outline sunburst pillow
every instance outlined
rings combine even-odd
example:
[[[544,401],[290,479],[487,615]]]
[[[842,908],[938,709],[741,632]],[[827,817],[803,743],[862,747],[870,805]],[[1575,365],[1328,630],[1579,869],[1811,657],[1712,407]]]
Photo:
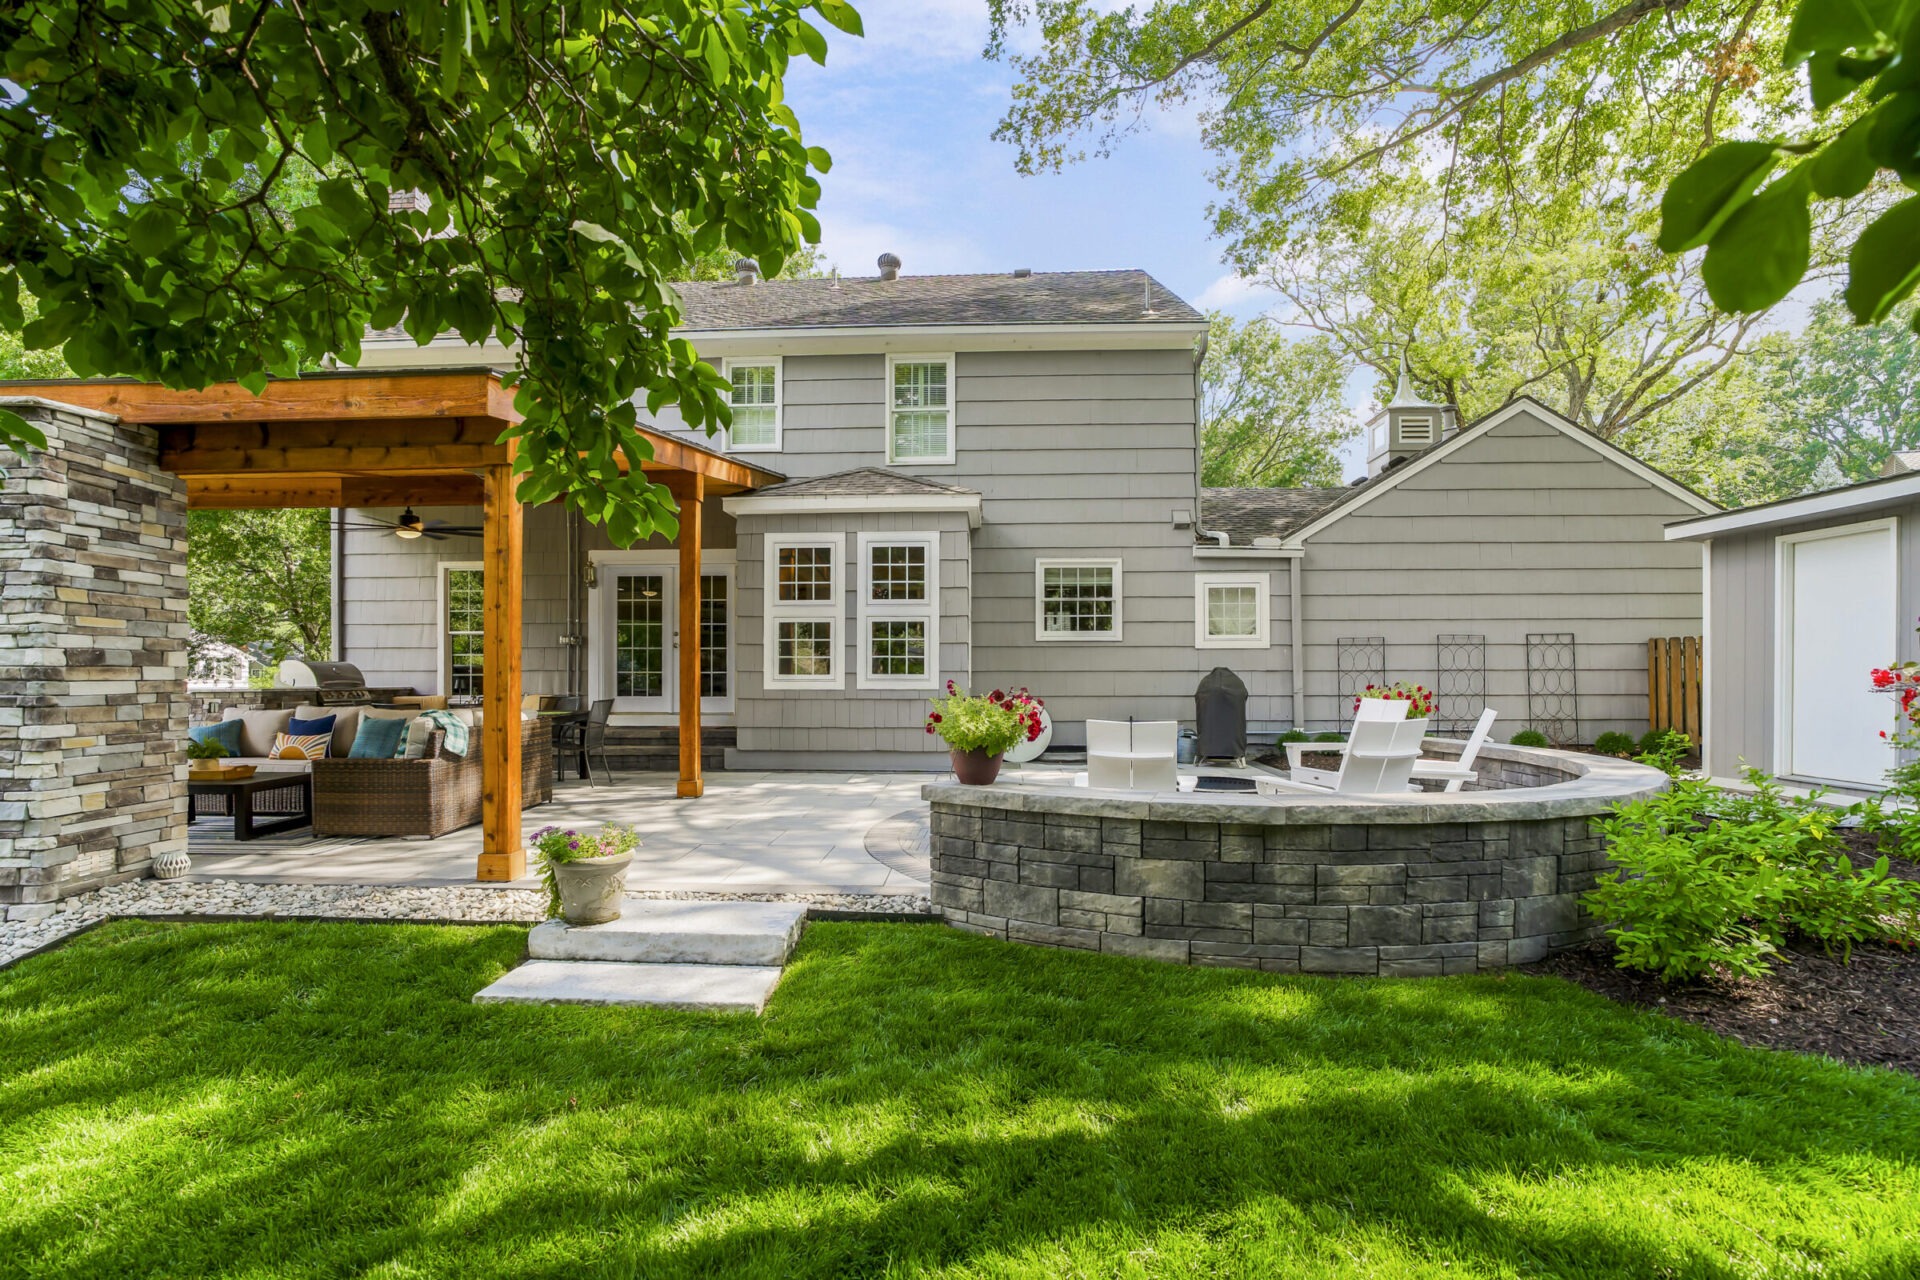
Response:
[[[272,755],[275,759],[315,760],[327,758],[332,733],[294,734],[283,732],[276,735]]]

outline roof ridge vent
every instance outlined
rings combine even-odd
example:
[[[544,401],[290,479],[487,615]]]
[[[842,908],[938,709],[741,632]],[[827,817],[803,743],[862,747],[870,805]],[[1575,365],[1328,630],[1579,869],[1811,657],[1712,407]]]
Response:
[[[903,264],[898,256],[889,251],[880,255],[877,261],[879,272],[879,278],[884,281],[890,281],[897,280]]]

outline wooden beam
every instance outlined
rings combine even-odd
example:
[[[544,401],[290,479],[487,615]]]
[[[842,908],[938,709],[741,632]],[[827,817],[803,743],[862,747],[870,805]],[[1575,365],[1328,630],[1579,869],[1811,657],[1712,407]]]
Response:
[[[483,848],[475,874],[480,881],[514,881],[527,875],[527,860],[521,837],[522,776],[521,771],[522,514],[510,465],[489,466],[484,475],[484,561],[483,714],[480,738],[483,763]]]
[[[478,506],[484,501],[481,477],[471,474],[369,477],[304,473],[241,474],[191,475],[185,477],[189,509],[378,508],[416,506]]]
[[[128,422],[146,425],[195,423],[484,417],[519,422],[511,391],[501,387],[498,374],[485,370],[415,372],[322,372],[295,379],[273,379],[258,397],[236,383],[216,384],[200,390],[172,389],[149,383],[104,379],[12,381],[0,385],[0,395],[29,395],[119,415]]]
[[[507,424],[490,418],[462,418],[364,422],[345,421],[164,426],[160,428],[160,467],[176,474],[301,473],[373,472],[382,474],[441,473],[475,470],[511,460],[508,445],[494,443]]]
[[[701,694],[702,647],[700,642],[704,477],[697,472],[679,489],[685,496],[680,498],[679,560],[679,776],[676,795],[685,798],[703,796]]]
[[[683,440],[642,428],[638,433],[653,448],[653,459],[642,463],[642,472],[681,472],[703,476],[707,479],[744,488],[755,488],[776,482],[785,477],[737,460],[708,453]]]

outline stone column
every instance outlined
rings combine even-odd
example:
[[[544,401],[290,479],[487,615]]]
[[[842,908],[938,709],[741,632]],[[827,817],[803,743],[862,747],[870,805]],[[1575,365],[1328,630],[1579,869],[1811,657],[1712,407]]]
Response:
[[[0,910],[10,919],[40,919],[61,898],[149,873],[158,859],[178,863],[185,858],[187,612],[185,486],[179,478],[159,470],[157,436],[151,428],[126,426],[110,414],[16,397],[0,401],[46,433],[49,447],[22,455],[0,452],[0,709]]]

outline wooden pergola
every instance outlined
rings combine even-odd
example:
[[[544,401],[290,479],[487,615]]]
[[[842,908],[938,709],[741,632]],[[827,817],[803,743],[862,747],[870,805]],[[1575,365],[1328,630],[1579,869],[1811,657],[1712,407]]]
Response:
[[[410,372],[326,372],[270,383],[259,396],[232,382],[189,392],[125,380],[62,380],[6,383],[4,391],[102,411],[158,432],[160,467],[185,479],[189,509],[480,505],[483,509],[484,581],[483,785],[484,841],[476,876],[485,882],[518,879],[527,873],[520,835],[521,763],[523,520],[512,469],[514,446],[499,437],[522,419],[495,371],[483,369]],[[698,637],[703,498],[757,488],[782,477],[643,428],[654,456],[641,464],[647,476],[668,486],[681,507],[678,608],[681,636]],[[679,668],[679,796],[701,796],[700,644],[682,641]]]

